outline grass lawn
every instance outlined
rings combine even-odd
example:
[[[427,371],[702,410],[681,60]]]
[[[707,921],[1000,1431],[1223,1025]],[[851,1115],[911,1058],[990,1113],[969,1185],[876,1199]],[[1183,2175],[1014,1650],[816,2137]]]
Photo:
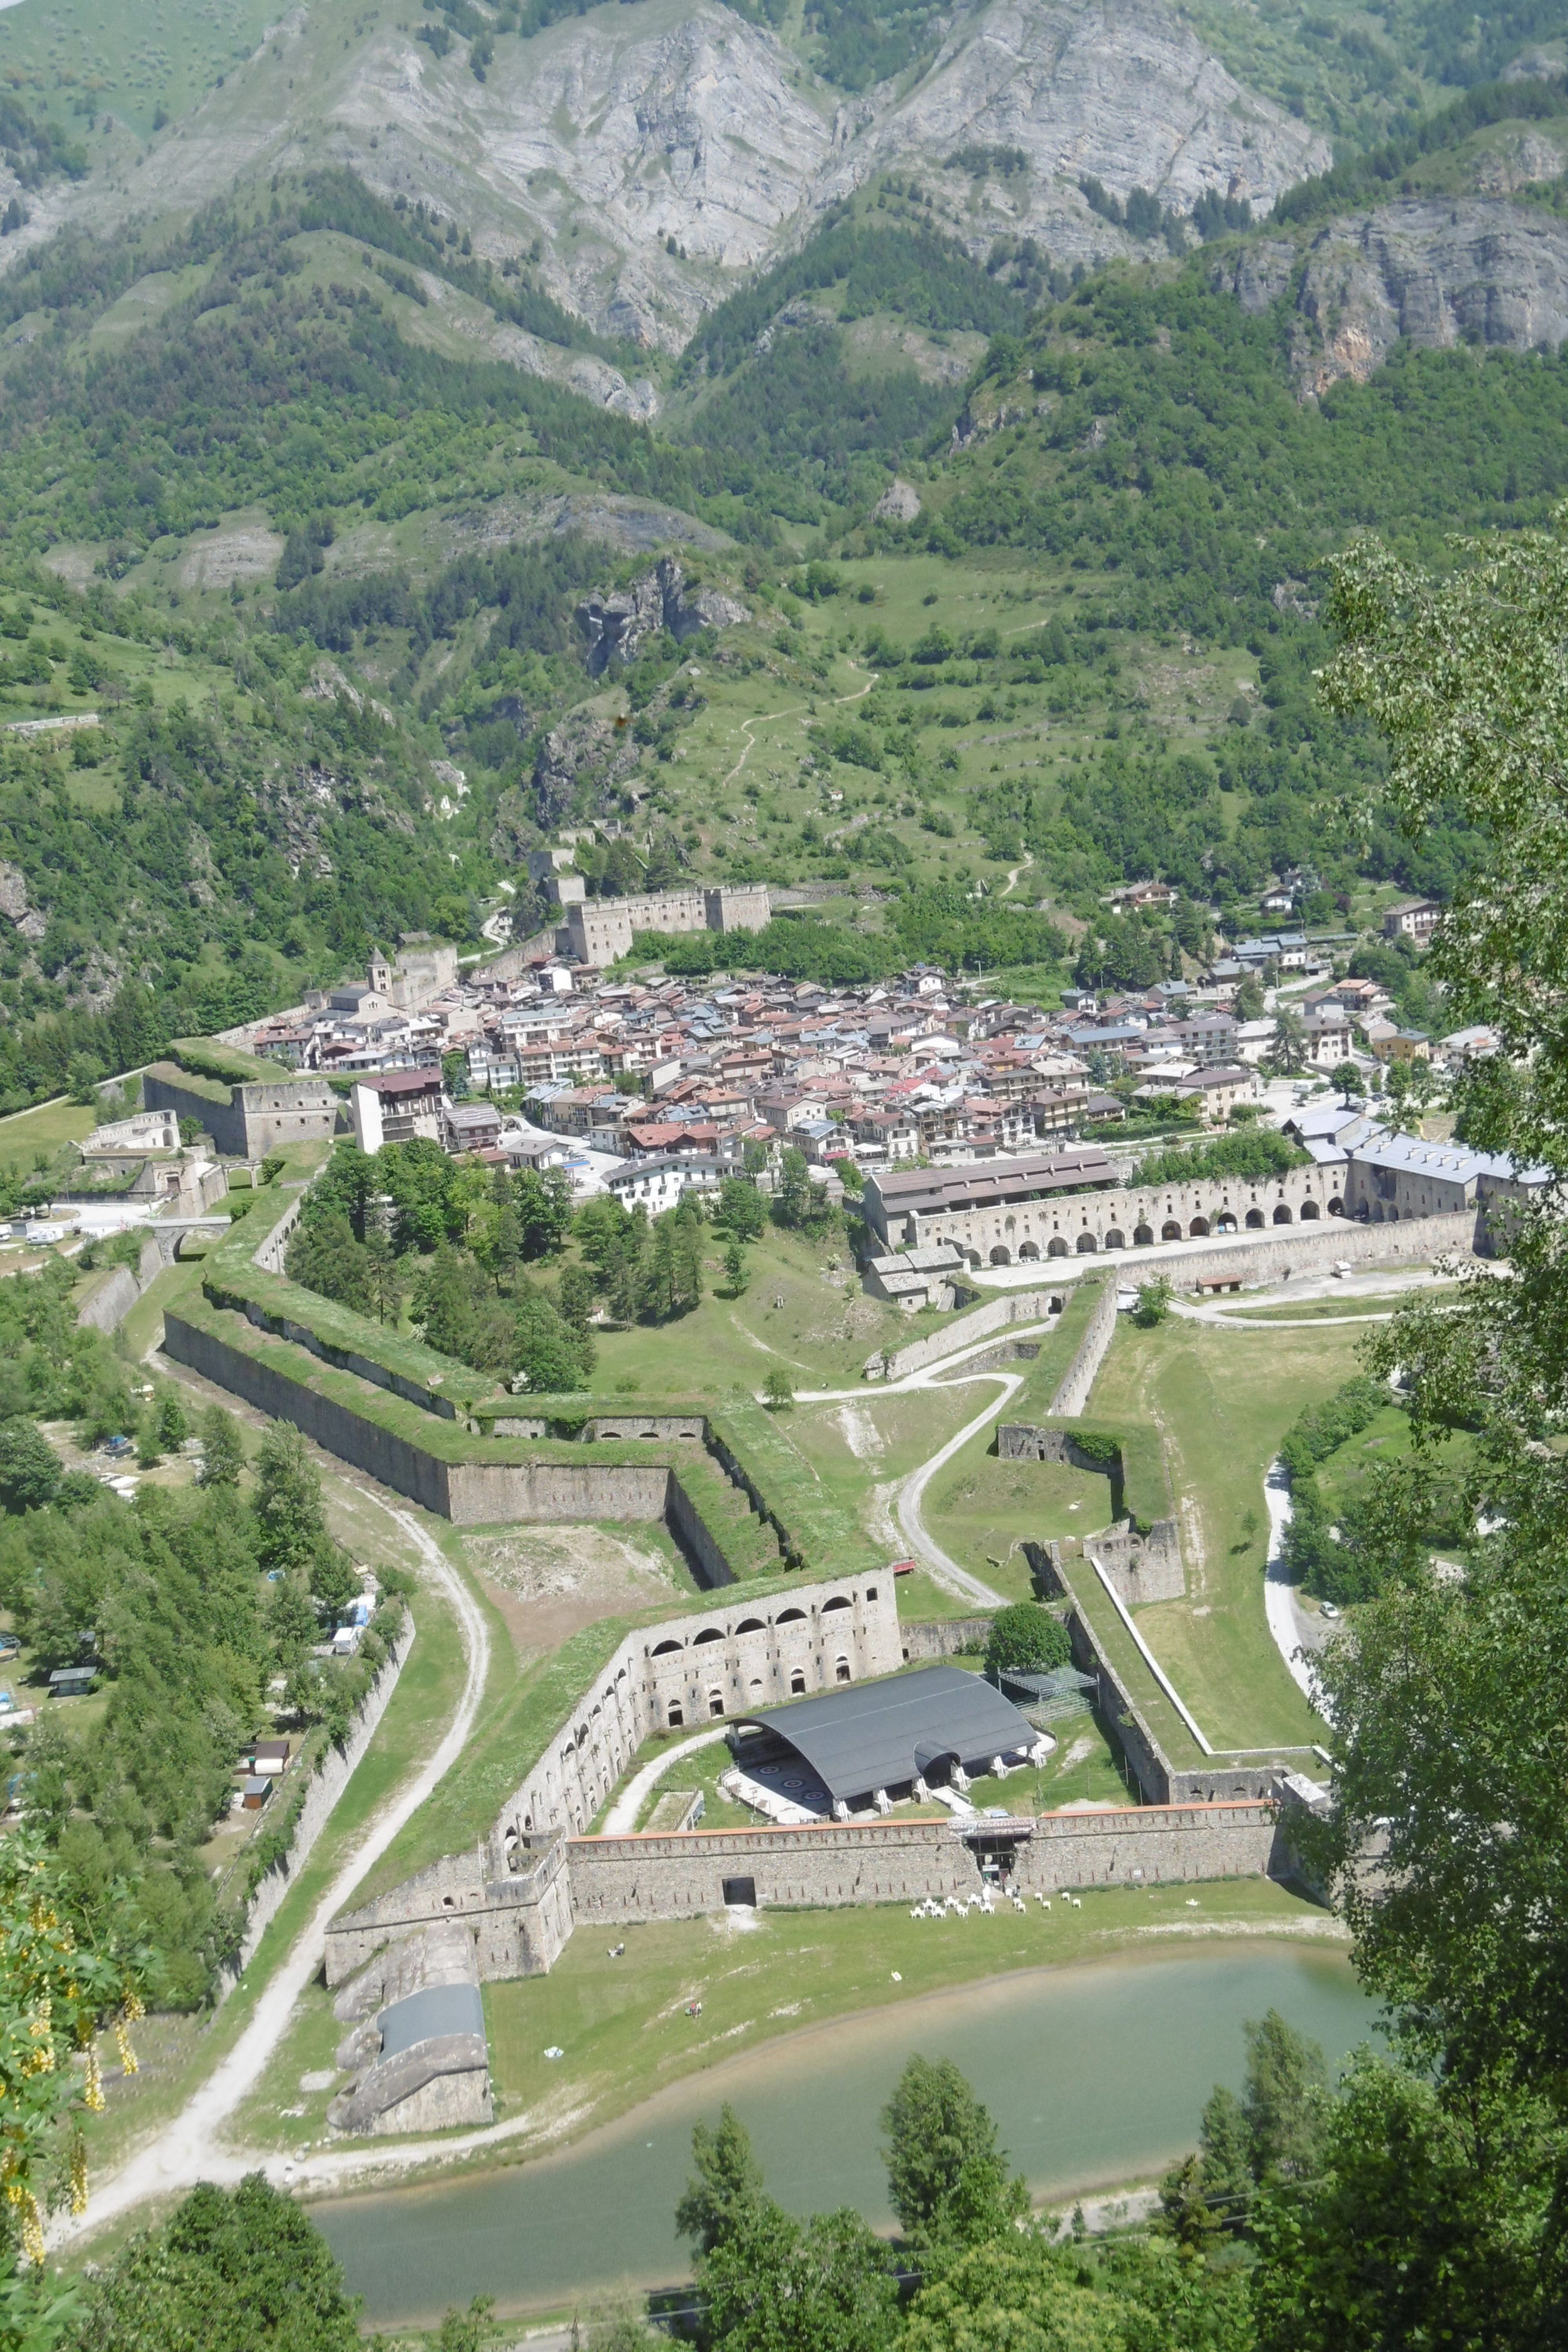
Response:
[[[1341,1298],[1306,1299],[1296,1305],[1276,1305],[1221,1309],[1226,1320],[1241,1319],[1287,1323],[1349,1318],[1361,1319],[1385,1318],[1414,1299],[1425,1300],[1456,1292],[1462,1286],[1456,1283],[1443,1283],[1384,1297],[1348,1295]]]
[[[47,1164],[63,1143],[79,1141],[93,1132],[96,1123],[95,1108],[60,1099],[0,1119],[0,1172],[31,1174],[39,1160]]]
[[[732,1386],[758,1393],[771,1370],[783,1369],[798,1388],[845,1387],[858,1382],[867,1359],[884,1347],[897,1348],[952,1319],[932,1314],[908,1318],[896,1307],[864,1296],[846,1244],[833,1237],[823,1244],[769,1227],[747,1253],[750,1284],[737,1299],[723,1286],[723,1243],[710,1234],[707,1250],[707,1295],[695,1309],[669,1324],[595,1333],[598,1359],[593,1384],[597,1393],[715,1393]]]
[[[897,1558],[908,1550],[892,1514],[898,1486],[978,1411],[990,1390],[983,1383],[887,1394],[869,1385],[863,1397],[831,1404],[800,1405],[774,1423],[805,1461],[838,1506]]]
[[[1153,1330],[1141,1330],[1123,1318],[1095,1386],[1088,1417],[1104,1423],[1142,1418],[1160,1429],[1181,1524],[1188,1581],[1186,1597],[1138,1611],[1139,1630],[1215,1748],[1309,1744],[1323,1738],[1323,1727],[1291,1678],[1268,1631],[1261,1579],[1268,1541],[1263,1475],[1301,1407],[1325,1397],[1357,1370],[1355,1330],[1326,1326],[1286,1335],[1220,1328],[1173,1318]]]

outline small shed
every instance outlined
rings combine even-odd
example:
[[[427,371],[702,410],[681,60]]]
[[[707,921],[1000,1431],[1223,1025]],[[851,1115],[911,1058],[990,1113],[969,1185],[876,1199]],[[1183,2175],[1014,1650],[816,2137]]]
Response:
[[[252,1751],[252,1761],[255,1771],[259,1774],[280,1776],[288,1768],[290,1759],[290,1744],[286,1738],[255,1741]]]
[[[51,1696],[65,1697],[85,1695],[92,1689],[97,1679],[97,1670],[89,1665],[56,1669],[49,1675],[48,1685]]]
[[[270,1775],[258,1773],[247,1777],[242,1789],[242,1806],[245,1811],[260,1811],[268,1801],[273,1792],[274,1782]]]

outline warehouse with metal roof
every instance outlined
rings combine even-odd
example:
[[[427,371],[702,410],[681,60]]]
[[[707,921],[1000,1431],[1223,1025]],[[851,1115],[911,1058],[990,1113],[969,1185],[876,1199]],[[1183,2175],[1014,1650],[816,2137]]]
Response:
[[[810,1770],[834,1807],[857,1809],[884,1797],[895,1801],[916,1790],[916,1784],[945,1785],[960,1771],[972,1777],[991,1772],[998,1760],[1010,1769],[1029,1760],[1041,1737],[1019,1710],[982,1676],[945,1664],[836,1690],[742,1719],[729,1737],[735,1760],[748,1774],[794,1757]]]

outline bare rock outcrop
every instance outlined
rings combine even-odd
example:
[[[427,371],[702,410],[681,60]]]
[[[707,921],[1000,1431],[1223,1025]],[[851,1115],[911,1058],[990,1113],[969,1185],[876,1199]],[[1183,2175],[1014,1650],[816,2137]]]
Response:
[[[750,617],[745,607],[721,591],[688,584],[681,564],[668,554],[632,587],[605,595],[593,594],[577,608],[577,622],[587,642],[590,674],[601,676],[614,660],[630,664],[647,637],[666,629],[680,643],[704,629],[722,630]]]
[[[584,708],[568,712],[558,728],[548,732],[539,747],[531,781],[534,823],[549,831],[557,826],[590,787],[600,797],[636,770],[638,754],[629,729]]]
[[[1465,341],[1518,351],[1559,347],[1568,336],[1568,226],[1549,214],[1496,199],[1441,200],[1417,197],[1328,225],[1311,244],[1298,299],[1297,378],[1303,394],[1320,394],[1344,377],[1365,380],[1403,336],[1420,348],[1446,348]]]
[[[921,511],[921,502],[914,486],[900,477],[896,477],[877,502],[872,511],[875,518],[900,523],[907,523],[916,519]]]

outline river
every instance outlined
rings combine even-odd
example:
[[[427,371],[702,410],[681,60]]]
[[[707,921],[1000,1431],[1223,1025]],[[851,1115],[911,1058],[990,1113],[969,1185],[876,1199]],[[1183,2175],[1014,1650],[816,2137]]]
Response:
[[[807,2030],[681,2082],[563,2153],[458,2180],[320,2203],[311,2209],[374,2325],[428,2323],[479,2294],[493,2296],[502,2313],[556,2306],[624,2284],[668,2285],[689,2274],[685,2250],[672,2230],[672,2208],[689,2169],[691,2125],[730,2100],[749,2129],[773,2193],[797,2213],[851,2202],[879,2226],[889,2221],[878,2115],[910,2053],[952,2057],[993,2111],[1014,2164],[1047,2200],[1151,2176],[1194,2143],[1201,2105],[1216,2081],[1240,2088],[1244,2055],[1240,2024],[1273,2008],[1322,2044],[1331,2064],[1373,2031],[1373,2014],[1341,1953],[1235,1942],[1178,1956],[1128,1956],[1090,1966],[1025,1972]]]

